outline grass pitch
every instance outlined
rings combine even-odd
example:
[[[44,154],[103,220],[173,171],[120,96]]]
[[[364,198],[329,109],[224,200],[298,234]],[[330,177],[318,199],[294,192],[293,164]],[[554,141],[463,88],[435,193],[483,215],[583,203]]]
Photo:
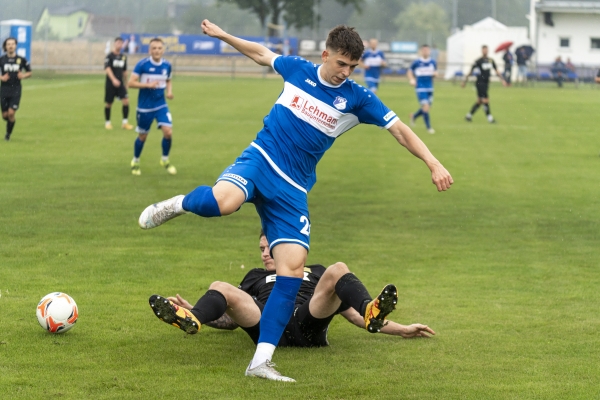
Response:
[[[438,83],[432,114],[436,135],[427,135],[421,120],[415,130],[454,176],[455,184],[448,193],[437,194],[425,166],[398,145],[387,132],[363,125],[342,136],[318,166],[319,181],[309,196],[312,225],[310,262],[326,264],[344,260],[374,294],[388,281],[397,284],[402,298],[391,318],[401,323],[426,322],[439,334],[431,340],[411,340],[365,333],[338,317],[330,328],[328,349],[279,349],[274,358],[281,372],[299,380],[293,385],[246,378],[242,374],[255,349],[243,331],[224,332],[206,328],[191,337],[157,320],[146,303],[150,294],[180,294],[193,303],[215,279],[237,284],[249,268],[260,266],[258,243],[259,220],[251,204],[227,218],[205,220],[187,215],[149,232],[137,228],[138,214],[149,204],[212,182],[255,136],[282,87],[280,80],[175,77],[171,111],[175,122],[171,160],[180,173],[171,177],[159,166],[161,134],[153,130],[142,154],[142,177],[130,176],[129,167],[135,133],[103,130],[103,76],[58,76],[27,80],[12,142],[0,144],[0,397],[12,399],[205,398],[327,398],[331,399],[466,398],[597,398],[600,351],[598,224],[599,207],[597,111],[600,91],[583,88],[491,88],[492,111],[499,124],[489,125],[480,109],[470,125],[462,119],[475,99],[474,89]],[[51,335],[39,328],[34,309],[42,295],[61,290],[74,297],[81,311],[76,328],[63,335]],[[379,96],[404,119],[418,107],[412,88],[403,83],[383,83]],[[119,126],[121,105],[115,102],[112,124]]]

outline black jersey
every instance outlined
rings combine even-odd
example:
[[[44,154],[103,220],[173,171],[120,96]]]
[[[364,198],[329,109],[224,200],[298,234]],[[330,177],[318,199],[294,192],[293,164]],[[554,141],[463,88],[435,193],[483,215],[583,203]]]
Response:
[[[18,77],[18,73],[22,71],[30,72],[31,68],[29,62],[23,57],[16,55],[14,57],[10,57],[6,54],[0,57],[0,69],[2,75],[8,74],[9,78],[6,82],[2,81],[0,86],[2,90],[2,92],[9,91],[12,89],[20,89],[21,85],[21,81]]]
[[[257,299],[261,303],[266,304],[268,298],[274,286],[276,278],[276,271],[268,271],[261,268],[257,268],[248,272],[239,286],[240,289]],[[295,303],[302,304],[309,300],[313,295],[318,282],[326,270],[325,266],[319,265],[312,265],[304,267],[304,276]]]
[[[115,78],[122,82],[123,82],[123,71],[127,71],[127,59],[126,55],[120,53],[118,54],[111,52],[106,56],[104,64],[104,70],[108,67],[110,68]],[[111,82],[110,77],[109,79],[108,73],[106,77],[107,82]]]
[[[486,57],[481,57],[480,59],[476,60],[472,67],[471,73],[479,70],[479,74],[477,76],[477,83],[489,83],[490,76],[492,71],[497,69],[496,65],[493,59]]]

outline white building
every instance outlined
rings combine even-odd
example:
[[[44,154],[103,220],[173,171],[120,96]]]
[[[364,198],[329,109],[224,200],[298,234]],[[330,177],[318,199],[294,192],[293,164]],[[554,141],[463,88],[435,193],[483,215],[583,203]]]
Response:
[[[489,17],[488,17],[472,25],[465,25],[462,30],[456,32],[447,38],[447,65],[444,76],[446,80],[454,77],[457,72],[468,73],[473,62],[481,56],[481,47],[486,44],[489,49],[489,54],[495,61],[499,70],[504,71],[504,63],[502,59],[504,52],[496,53],[494,51],[498,45],[509,40],[513,42],[512,51],[518,47],[525,44],[530,44],[528,36],[528,31],[526,27],[509,27]]]
[[[564,62],[568,57],[574,65],[596,66],[600,65],[600,2],[584,1],[565,1],[531,0],[530,23],[530,34],[533,46],[536,50],[533,57],[538,65],[547,65],[552,63],[557,56],[561,56]]]

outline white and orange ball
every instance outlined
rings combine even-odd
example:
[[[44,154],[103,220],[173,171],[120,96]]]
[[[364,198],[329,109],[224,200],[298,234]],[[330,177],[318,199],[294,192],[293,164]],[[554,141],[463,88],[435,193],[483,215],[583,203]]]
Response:
[[[77,321],[78,317],[78,309],[77,305],[73,299],[65,293],[55,292],[47,295],[42,298],[37,306],[36,313],[39,324],[45,329],[52,333],[63,333],[71,329]]]

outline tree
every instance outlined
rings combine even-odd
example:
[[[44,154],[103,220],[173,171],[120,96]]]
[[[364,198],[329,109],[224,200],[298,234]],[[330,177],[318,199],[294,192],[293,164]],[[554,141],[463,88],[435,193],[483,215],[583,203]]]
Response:
[[[263,28],[269,26],[269,35],[276,36],[276,30],[274,26],[281,24],[282,16],[289,28],[293,28],[314,27],[320,20],[320,15],[315,15],[315,10],[322,0],[218,0],[223,3],[236,3],[240,9],[248,10],[257,16]],[[364,0],[334,0],[338,3],[343,6],[351,5],[360,10]],[[267,17],[270,20],[267,26]]]
[[[420,42],[445,46],[445,42],[449,32],[449,23],[446,13],[443,8],[434,3],[412,3],[402,12],[396,17],[396,23],[399,29],[399,37],[403,40],[411,40]]]

